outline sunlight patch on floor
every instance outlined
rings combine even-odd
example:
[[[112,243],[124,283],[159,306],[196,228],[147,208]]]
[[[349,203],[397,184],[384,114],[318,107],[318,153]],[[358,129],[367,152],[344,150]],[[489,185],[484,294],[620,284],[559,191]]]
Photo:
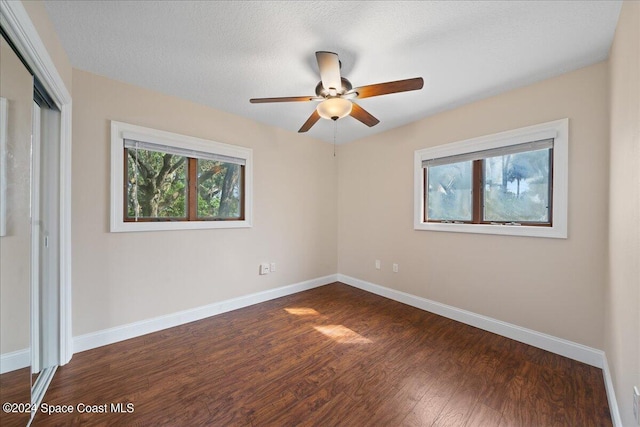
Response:
[[[359,344],[365,344],[373,342],[369,339],[342,325],[325,325],[323,326],[313,326],[316,330],[333,339],[338,343]]]
[[[303,308],[285,308],[284,310],[288,312],[289,314],[298,315],[319,315],[320,313],[315,310],[311,308],[307,308],[301,307]]]

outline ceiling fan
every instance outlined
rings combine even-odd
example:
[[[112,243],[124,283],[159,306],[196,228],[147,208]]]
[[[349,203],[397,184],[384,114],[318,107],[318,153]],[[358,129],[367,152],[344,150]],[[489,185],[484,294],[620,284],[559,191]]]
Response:
[[[250,99],[251,103],[320,101],[317,107],[298,132],[306,132],[321,118],[329,119],[335,121],[349,115],[370,127],[375,126],[380,121],[357,104],[351,100],[422,89],[424,81],[421,77],[375,84],[353,88],[351,82],[340,75],[341,63],[336,53],[323,51],[318,51],[316,55],[321,78],[315,89],[316,96],[279,97],[273,98],[256,98]]]

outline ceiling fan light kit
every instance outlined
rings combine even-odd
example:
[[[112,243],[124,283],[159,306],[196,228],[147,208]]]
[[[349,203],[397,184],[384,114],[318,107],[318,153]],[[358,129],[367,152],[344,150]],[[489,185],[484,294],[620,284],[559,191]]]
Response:
[[[349,115],[371,128],[380,121],[352,100],[359,97],[359,99],[395,93],[422,89],[424,83],[421,77],[364,86],[353,88],[351,83],[340,75],[341,65],[337,53],[322,51],[316,52],[316,58],[320,72],[321,80],[316,87],[316,96],[265,98],[257,98],[249,99],[251,103],[322,101],[303,125],[298,132],[306,132],[321,118],[335,121]]]
[[[342,98],[337,97],[333,97],[325,100],[320,103],[316,108],[318,113],[321,117],[325,119],[336,120],[340,119],[350,114],[352,110],[352,104],[349,100]]]

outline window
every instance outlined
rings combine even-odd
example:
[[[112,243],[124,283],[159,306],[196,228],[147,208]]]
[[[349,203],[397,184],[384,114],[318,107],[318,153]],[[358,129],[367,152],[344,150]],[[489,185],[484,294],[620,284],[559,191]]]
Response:
[[[567,238],[567,209],[568,119],[562,120],[416,151],[415,156],[415,210],[414,229],[425,230]]]
[[[124,138],[124,146],[126,162],[125,183],[125,221],[155,221],[242,220],[244,196],[242,189],[245,161],[238,158],[228,158],[214,154],[183,150]]]
[[[111,150],[111,231],[130,231],[251,227],[252,166],[252,150],[244,148],[141,127],[113,121],[111,128],[112,135]]]

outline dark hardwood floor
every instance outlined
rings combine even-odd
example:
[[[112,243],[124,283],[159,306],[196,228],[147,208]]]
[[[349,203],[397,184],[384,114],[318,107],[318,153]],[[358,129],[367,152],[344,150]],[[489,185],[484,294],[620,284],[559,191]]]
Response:
[[[48,405],[105,405],[108,413],[37,414],[33,426],[101,425],[150,426],[338,426],[611,426],[602,370],[341,284],[337,283],[75,355],[69,364],[59,368],[44,399]],[[132,404],[133,413],[111,413],[110,403]]]
[[[31,379],[31,369],[28,367],[13,371],[0,375],[0,403],[4,404],[9,403],[26,403],[30,402]],[[0,424],[2,427],[9,426],[25,426],[28,422],[31,414],[23,412],[7,412],[3,405],[3,409],[0,413]],[[10,409],[15,411],[16,407]]]

